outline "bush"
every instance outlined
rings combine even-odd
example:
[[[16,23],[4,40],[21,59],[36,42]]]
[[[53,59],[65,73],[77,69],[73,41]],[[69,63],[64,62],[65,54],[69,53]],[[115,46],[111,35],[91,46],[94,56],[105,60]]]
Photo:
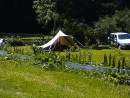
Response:
[[[12,46],[21,46],[25,45],[23,40],[18,36],[12,36],[7,38],[8,43]]]
[[[111,79],[108,79],[116,84],[114,85],[119,85],[117,84],[122,85],[123,84],[130,85],[130,81],[129,83],[130,79],[127,75],[127,73],[123,72],[125,73],[121,73],[115,72],[114,73],[113,72],[109,78]]]
[[[107,37],[110,33],[115,32],[130,32],[129,24],[130,20],[130,10],[126,8],[127,9],[125,9],[121,11],[117,11],[116,10],[115,15],[111,16],[113,17],[106,16],[99,18],[99,21],[94,23],[94,30],[92,27],[90,30],[91,32],[89,34],[94,36],[95,40],[97,38],[99,38],[100,41],[106,43],[107,43],[106,40],[107,42]],[[127,11],[127,15],[126,13]]]
[[[63,64],[62,60],[59,56],[59,55],[54,52],[49,52],[51,53],[48,52],[44,53],[39,53],[37,54],[35,59],[36,59],[37,62],[41,62],[39,63],[43,66],[41,67],[47,70],[53,70],[54,71],[55,70],[60,71],[65,69],[65,65]]]
[[[22,39],[18,39],[14,38],[13,40],[9,42],[11,46],[23,46],[24,45],[24,41]]]

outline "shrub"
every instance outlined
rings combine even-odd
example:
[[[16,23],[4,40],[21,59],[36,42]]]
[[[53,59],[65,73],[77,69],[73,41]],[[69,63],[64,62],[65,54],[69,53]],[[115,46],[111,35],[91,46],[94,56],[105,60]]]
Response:
[[[58,71],[66,69],[65,68],[65,67],[62,61],[61,57],[59,57],[59,55],[54,52],[49,52],[51,53],[47,52],[45,53],[38,53],[36,56],[36,60],[41,63],[42,67],[43,68],[47,70],[57,70]]]
[[[23,46],[24,45],[24,41],[18,36],[15,37],[13,36],[7,39],[9,44],[12,46]]]
[[[116,32],[121,31],[126,32],[130,32],[130,27],[129,29],[130,23],[129,25],[130,19],[130,10],[126,8],[127,9],[125,9],[121,11],[117,11],[114,13],[116,14],[111,17],[107,16],[102,17],[104,18],[99,18],[99,21],[94,23],[94,30],[93,28],[89,34],[94,36],[96,38],[94,39],[99,38],[100,41],[103,42],[105,41],[106,44],[107,40],[107,36],[112,32]]]
[[[130,81],[129,83],[130,79],[127,75],[128,74],[124,72],[124,73],[115,72],[111,74],[109,78],[109,80],[115,83],[115,85],[119,85],[117,84],[122,85],[123,84],[130,85]]]
[[[10,42],[10,45],[13,46],[23,46],[24,45],[24,41],[21,39],[17,39],[15,38],[14,40]]]

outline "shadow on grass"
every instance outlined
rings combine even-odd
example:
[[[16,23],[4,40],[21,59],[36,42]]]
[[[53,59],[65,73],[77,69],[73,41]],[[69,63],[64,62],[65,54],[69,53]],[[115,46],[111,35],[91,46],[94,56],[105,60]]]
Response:
[[[121,50],[130,50],[130,47],[126,47],[128,48],[121,48]]]
[[[107,45],[97,45],[99,46],[95,46],[91,49],[100,50],[105,49],[109,49],[111,48]]]
[[[108,45],[97,45],[99,46],[95,46],[91,49],[99,50],[106,49],[110,49],[112,48]],[[126,48],[121,48],[121,50],[130,50],[130,47],[124,47]],[[117,49],[118,49],[118,48],[117,47]]]

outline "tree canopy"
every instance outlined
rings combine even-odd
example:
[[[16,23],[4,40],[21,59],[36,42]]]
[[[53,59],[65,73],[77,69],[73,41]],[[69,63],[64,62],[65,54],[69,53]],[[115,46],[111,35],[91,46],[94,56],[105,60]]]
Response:
[[[74,0],[38,0],[33,0],[33,8],[34,8],[37,15],[37,20],[38,22],[43,24],[43,27],[46,27],[47,25],[52,24],[53,26],[54,27],[49,29],[55,30],[53,29],[56,28],[61,28],[67,31],[68,33],[83,32],[84,29],[89,27],[94,25],[92,24],[100,19],[100,17],[104,17],[106,14],[108,17],[112,17],[115,13],[116,10],[121,10],[128,6],[127,2],[129,1],[125,0],[114,0],[116,1],[110,0]]]
[[[130,18],[129,17],[129,13],[125,13],[130,11],[129,10],[130,5],[128,0],[63,0],[33,0],[33,10],[34,8],[37,15],[37,21],[43,25],[43,27],[47,27],[49,25],[50,27],[48,28],[54,32],[58,29],[60,29],[69,34],[76,35],[78,40],[85,39],[84,35],[93,39],[97,39],[102,40],[106,39],[106,37],[110,32],[114,32],[121,31],[130,32],[129,26],[129,22]],[[84,42],[84,41],[85,40],[81,41]],[[51,27],[50,25],[51,23]]]
[[[1,12],[0,19],[0,32],[17,32],[26,33],[39,32],[42,28],[43,32],[42,30],[43,34],[45,34],[44,28],[43,30],[42,27],[42,26],[47,29],[46,30],[51,31],[49,30],[56,31],[57,29],[61,29],[63,30],[67,33],[73,34],[78,32],[82,33],[89,29],[90,28],[95,27],[95,23],[99,21],[101,19],[105,19],[102,17],[108,17],[107,19],[111,18],[115,14],[116,10],[119,11],[123,10],[126,6],[129,10],[130,4],[128,0],[63,0],[31,0],[33,1],[27,0],[1,0],[0,3],[0,14]],[[37,16],[37,20],[36,22],[36,18]],[[33,10],[32,8],[33,5]],[[110,31],[112,30],[107,30]]]

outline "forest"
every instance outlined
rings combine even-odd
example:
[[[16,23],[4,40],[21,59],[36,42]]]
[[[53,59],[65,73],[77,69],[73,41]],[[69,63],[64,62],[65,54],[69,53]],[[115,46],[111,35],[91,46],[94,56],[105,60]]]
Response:
[[[130,5],[128,0],[76,0],[64,0],[66,1],[58,0],[31,0],[33,1],[27,0],[19,0],[21,1],[15,0],[1,0],[0,3],[0,14],[1,12],[0,19],[0,32],[9,33],[31,33],[54,34],[60,29],[64,31],[65,33],[74,35],[75,36],[81,36],[85,35],[88,37],[94,38],[95,40],[95,37],[101,39],[108,35],[111,32],[123,31],[124,32],[130,32],[129,26],[130,18],[129,20],[130,10],[129,12]]]

